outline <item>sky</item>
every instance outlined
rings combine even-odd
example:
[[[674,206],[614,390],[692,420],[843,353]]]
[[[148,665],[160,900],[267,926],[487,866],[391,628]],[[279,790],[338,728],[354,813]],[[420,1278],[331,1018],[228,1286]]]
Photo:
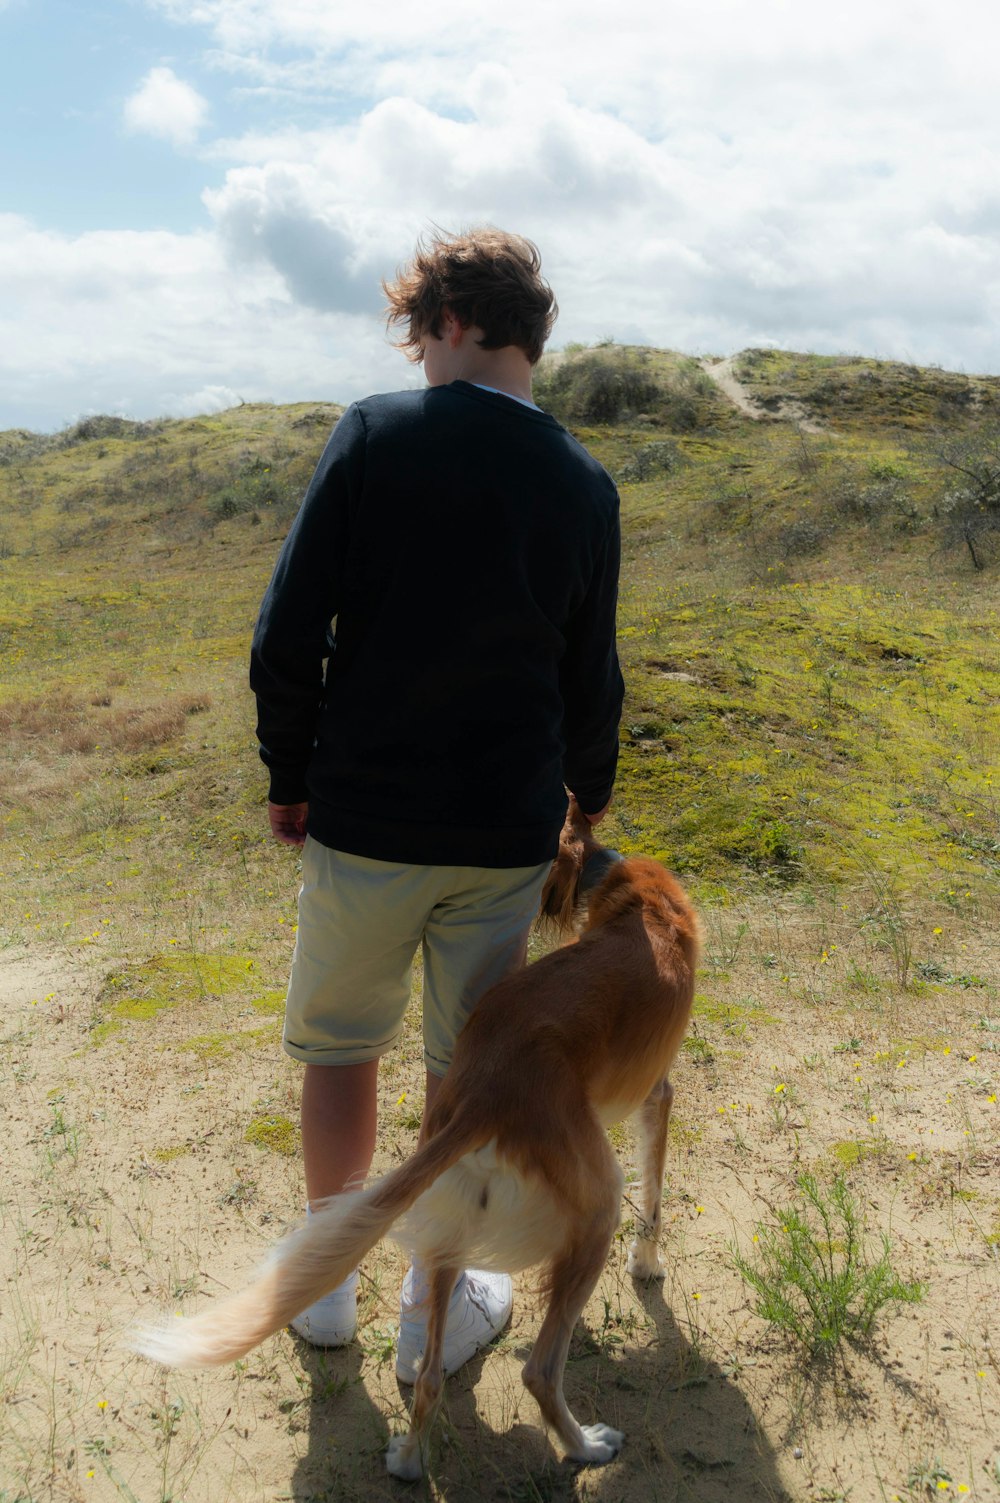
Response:
[[[202,414],[247,401],[341,401],[422,382],[386,337],[379,281],[405,262],[422,233],[492,222],[533,238],[561,307],[551,346],[608,339],[722,356],[750,346],[878,356],[975,373],[1000,373],[1000,110],[996,104],[1000,8],[986,0],[552,0],[113,0],[0,0],[0,427],[51,431],[98,411],[140,418]]]

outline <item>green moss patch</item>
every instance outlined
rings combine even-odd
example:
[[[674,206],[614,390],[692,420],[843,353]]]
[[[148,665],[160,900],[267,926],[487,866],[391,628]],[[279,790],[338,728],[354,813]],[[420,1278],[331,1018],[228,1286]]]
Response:
[[[166,1148],[154,1150],[151,1156],[157,1163],[168,1163],[190,1154],[190,1144],[185,1143]]]
[[[716,1024],[728,1032],[742,1035],[750,1025],[763,1026],[778,1024],[782,1020],[751,1003],[720,1002],[699,993],[694,998],[694,1015],[701,1020]]]
[[[286,991],[277,989],[268,992],[263,995],[252,1000],[251,1007],[260,1014],[280,1016],[285,1013]]]
[[[299,1150],[300,1129],[287,1117],[276,1114],[269,1114],[252,1119],[244,1134],[245,1141],[265,1151],[288,1157],[296,1155]]]
[[[849,1169],[878,1156],[884,1152],[884,1145],[871,1140],[842,1140],[831,1145],[830,1153],[844,1168]]]
[[[163,1011],[178,1007],[189,1007],[200,1002],[242,996],[253,974],[254,962],[246,957],[220,954],[191,955],[165,953],[109,974],[101,991],[89,1041],[98,1047],[131,1023],[149,1024]]]
[[[704,1129],[700,1126],[693,1126],[673,1113],[671,1117],[669,1129],[669,1139],[677,1148],[690,1149],[702,1140]]]
[[[204,1033],[183,1041],[176,1046],[180,1051],[193,1053],[197,1058],[205,1062],[222,1061],[262,1043],[275,1041],[275,1029],[269,1026],[248,1030]]]

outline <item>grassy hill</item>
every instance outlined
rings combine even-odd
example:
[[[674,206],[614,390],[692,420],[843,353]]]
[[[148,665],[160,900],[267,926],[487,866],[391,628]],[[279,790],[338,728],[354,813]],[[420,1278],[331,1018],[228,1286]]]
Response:
[[[626,531],[620,627],[628,690],[614,835],[623,849],[651,851],[671,863],[699,890],[720,897],[762,883],[868,882],[873,864],[899,887],[935,901],[954,887],[979,895],[995,878],[1000,834],[991,760],[1000,684],[995,640],[997,504],[973,513],[981,519],[975,560],[955,523],[970,464],[995,475],[1000,378],[975,380],[879,362],[746,351],[735,364],[765,420],[741,415],[700,363],[665,352],[604,347],[551,357],[538,377],[539,399],[571,424],[620,482]],[[15,852],[16,898],[8,869],[4,924],[8,938],[120,922],[123,902],[136,916],[186,911],[192,867],[220,893],[237,890],[268,848],[263,831],[264,776],[256,758],[244,663],[255,611],[284,533],[338,408],[301,404],[288,408],[248,405],[209,418],[149,423],[94,417],[59,435],[0,434],[0,635],[6,668],[0,700],[7,849]],[[818,434],[768,417],[768,404],[793,399],[823,422]],[[180,886],[168,873],[182,852]],[[234,923],[221,903],[213,923]]]
[[[619,638],[627,686],[618,795],[602,831],[620,850],[652,852],[678,870],[698,901],[706,936],[693,1022],[677,1071],[665,1218],[666,1290],[637,1290],[624,1271],[625,1230],[574,1339],[566,1382],[576,1408],[624,1428],[629,1442],[612,1468],[577,1475],[554,1461],[517,1380],[537,1314],[521,1283],[513,1329],[494,1352],[449,1386],[448,1442],[432,1459],[428,1498],[558,1500],[919,1498],[949,1490],[992,1503],[1000,1496],[998,1097],[1000,1086],[998,707],[1000,703],[1000,382],[864,359],[752,350],[723,363],[608,345],[547,356],[535,392],[609,467],[620,487],[625,531]],[[393,1498],[380,1453],[404,1410],[390,1361],[401,1255],[386,1247],[366,1259],[360,1345],[322,1356],[281,1334],[230,1371],[165,1377],[122,1351],[116,1334],[134,1316],[187,1307],[232,1286],[302,1206],[296,1127],[301,1072],[279,1052],[280,1015],[294,929],[298,858],[269,840],[246,668],[251,626],[283,537],[339,408],[247,405],[206,418],[148,423],[93,417],[58,435],[0,432],[0,1005],[0,1061],[6,1152],[1,1204],[0,1499],[186,1499],[190,1503]],[[788,1343],[759,1312],[733,1261],[788,1230],[786,1208],[807,1171],[826,1194],[841,1175],[877,1248],[884,1234],[901,1273],[922,1281],[926,1297],[824,1367]],[[404,1043],[383,1060],[379,1171],[413,1149],[423,1093],[418,971]],[[629,1130],[611,1136],[633,1181]],[[844,1246],[828,1227],[820,1251],[832,1259]]]

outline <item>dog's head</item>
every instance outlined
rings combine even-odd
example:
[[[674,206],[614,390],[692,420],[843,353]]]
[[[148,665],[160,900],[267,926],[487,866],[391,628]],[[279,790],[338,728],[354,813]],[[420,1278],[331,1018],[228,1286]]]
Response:
[[[539,922],[563,935],[572,931],[579,907],[612,866],[622,859],[618,853],[602,846],[594,835],[593,827],[572,796],[560,836],[559,851],[542,891]]]

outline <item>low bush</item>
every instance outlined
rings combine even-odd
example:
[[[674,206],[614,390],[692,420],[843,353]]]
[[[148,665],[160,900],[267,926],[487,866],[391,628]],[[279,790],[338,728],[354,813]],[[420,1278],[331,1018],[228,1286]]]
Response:
[[[750,1258],[732,1248],[733,1263],[755,1295],[755,1313],[797,1338],[811,1352],[834,1351],[843,1341],[869,1336],[879,1313],[888,1306],[919,1301],[926,1290],[920,1282],[902,1280],[892,1267],[889,1240],[883,1234],[881,1254],[873,1260],[865,1252],[863,1218],[841,1175],[825,1191],[811,1174],[802,1174],[796,1182],[800,1195],[796,1202],[776,1211],[774,1225],[758,1224],[754,1234],[755,1254]]]
[[[678,432],[689,432],[701,426],[706,399],[715,397],[714,384],[694,359],[680,360],[675,367],[658,367],[646,349],[608,345],[572,353],[564,352],[560,360],[542,366],[534,381],[535,397],[541,407],[568,425],[620,423],[643,417]]]

